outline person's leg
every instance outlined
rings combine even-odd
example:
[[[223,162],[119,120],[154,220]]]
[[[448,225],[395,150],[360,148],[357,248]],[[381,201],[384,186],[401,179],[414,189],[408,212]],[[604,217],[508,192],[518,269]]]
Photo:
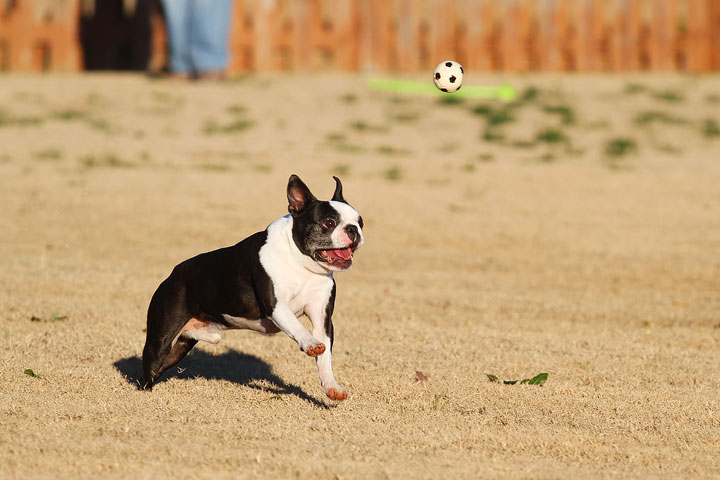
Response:
[[[190,51],[191,29],[190,31],[191,0],[162,0],[163,9],[165,14],[166,27],[169,46],[169,68],[172,73],[181,74],[183,75],[192,73],[191,56]]]
[[[206,73],[221,73],[225,71],[229,61],[228,46],[229,40],[228,36],[231,20],[233,0],[190,0],[192,4],[191,16],[192,20],[190,49],[193,69],[199,75]]]

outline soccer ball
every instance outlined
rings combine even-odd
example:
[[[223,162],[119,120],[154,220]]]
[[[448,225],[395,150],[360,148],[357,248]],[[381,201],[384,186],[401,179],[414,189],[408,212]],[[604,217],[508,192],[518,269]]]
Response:
[[[442,62],[434,69],[433,80],[437,88],[446,93],[451,93],[460,89],[463,81],[464,69],[458,62],[448,60]]]

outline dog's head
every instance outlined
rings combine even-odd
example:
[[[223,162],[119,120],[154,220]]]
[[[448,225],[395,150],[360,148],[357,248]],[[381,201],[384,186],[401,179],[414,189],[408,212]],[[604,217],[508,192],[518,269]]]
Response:
[[[292,233],[295,244],[301,252],[328,270],[335,271],[347,270],[352,266],[353,254],[364,242],[363,231],[363,220],[359,213],[347,203],[343,196],[342,185],[339,179],[335,176],[336,187],[332,199],[328,201],[319,201],[297,175],[292,175],[289,180],[287,189],[288,209],[293,219]]]

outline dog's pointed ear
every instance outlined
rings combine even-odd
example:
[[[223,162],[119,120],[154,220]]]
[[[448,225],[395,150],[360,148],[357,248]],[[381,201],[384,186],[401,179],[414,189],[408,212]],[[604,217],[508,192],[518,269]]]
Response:
[[[334,179],[336,183],[336,187],[333,196],[331,200],[340,202],[347,203],[343,196],[343,189],[342,184],[340,180],[337,176],[333,176]]]
[[[293,215],[301,213],[305,209],[307,205],[317,200],[304,183],[297,175],[293,174],[290,178],[287,186],[288,210]]]

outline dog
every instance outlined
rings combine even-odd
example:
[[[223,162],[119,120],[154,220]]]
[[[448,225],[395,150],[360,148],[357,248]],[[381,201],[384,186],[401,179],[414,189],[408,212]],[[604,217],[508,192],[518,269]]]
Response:
[[[143,352],[143,378],[140,383],[140,389],[150,390],[162,373],[180,362],[199,340],[216,344],[220,341],[222,332],[228,329],[248,329],[267,334],[283,332],[297,342],[301,351],[315,358],[322,387],[329,398],[337,401],[347,399],[347,394],[334,378],[331,361],[334,333],[332,318],[337,293],[333,273],[351,269],[354,253],[364,242],[362,216],[344,199],[341,181],[335,176],[335,191],[330,201],[319,201],[297,175],[292,175],[287,184],[288,214],[274,221],[263,231],[250,236],[235,245],[201,254],[178,264],[156,290],[148,306],[146,340]],[[297,318],[305,313],[312,323],[311,334]]]

